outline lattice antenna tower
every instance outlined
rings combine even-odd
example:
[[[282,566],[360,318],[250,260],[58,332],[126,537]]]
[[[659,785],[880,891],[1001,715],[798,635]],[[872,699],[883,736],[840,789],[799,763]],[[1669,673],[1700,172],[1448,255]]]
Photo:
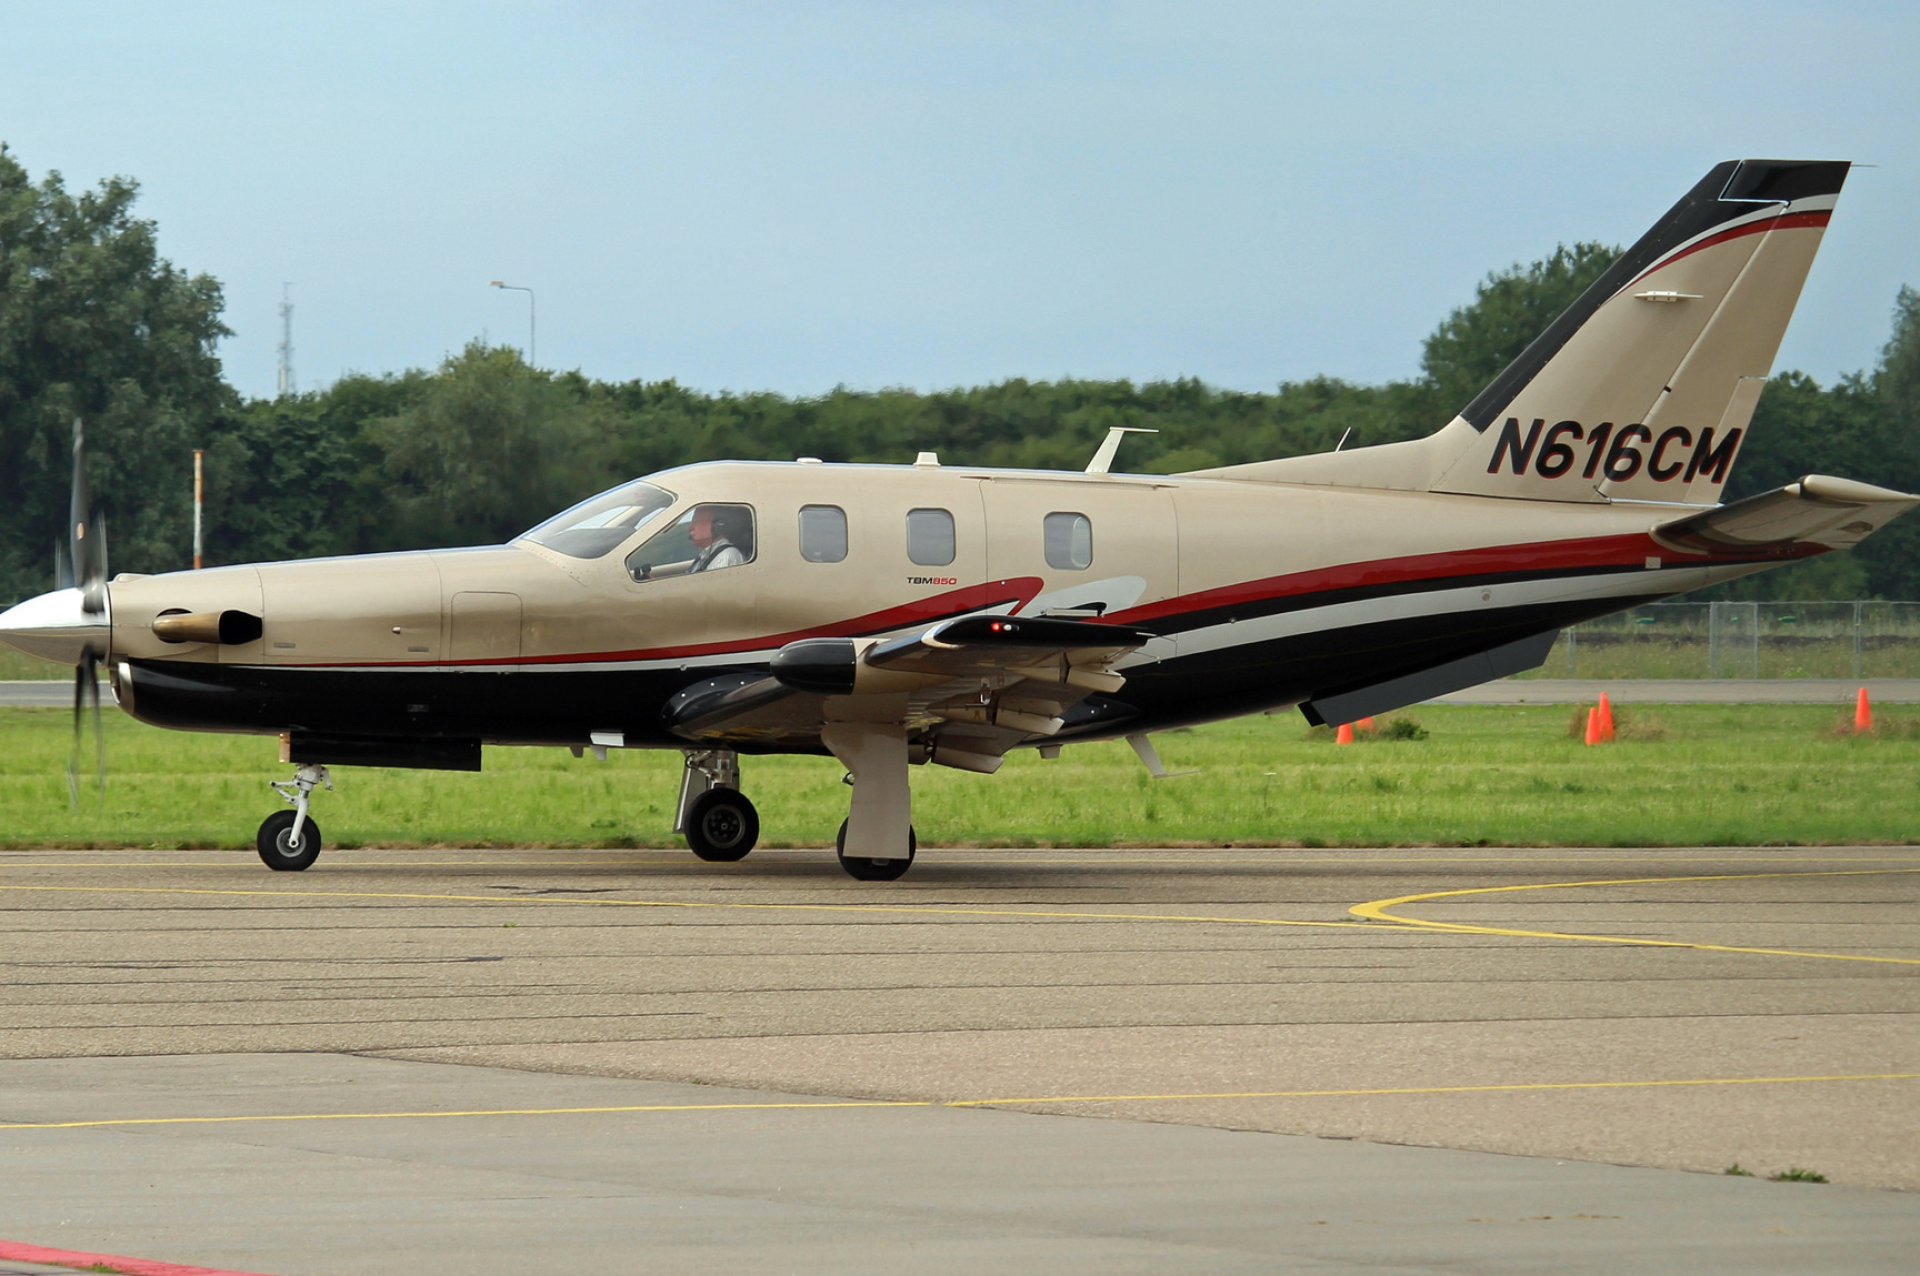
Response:
[[[297,393],[293,359],[292,329],[291,325],[294,308],[290,298],[291,283],[284,283],[283,288],[283,299],[279,307],[282,329],[282,334],[278,349],[278,371],[277,396],[285,396]]]

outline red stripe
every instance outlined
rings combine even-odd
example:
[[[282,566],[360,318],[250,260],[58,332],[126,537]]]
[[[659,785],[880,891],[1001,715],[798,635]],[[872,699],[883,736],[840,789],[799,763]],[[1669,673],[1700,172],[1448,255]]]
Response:
[[[1643,564],[1647,556],[1671,556],[1650,537],[1639,533],[1596,538],[1500,546],[1344,564],[1240,583],[1126,610],[1103,618],[1114,624],[1128,624],[1187,612],[1253,604],[1287,596],[1450,577],[1522,571],[1555,570]]]
[[[0,1241],[0,1259],[66,1266],[81,1269],[103,1268],[127,1276],[263,1276],[258,1273],[247,1273],[160,1261],[50,1248],[16,1242]]]
[[[1823,228],[1829,224],[1831,212],[1824,210],[1783,215],[1741,225],[1707,237],[1667,258],[1645,271],[1626,287],[1631,287],[1655,272],[1701,250],[1748,235],[1762,233],[1777,229],[1808,228]]]

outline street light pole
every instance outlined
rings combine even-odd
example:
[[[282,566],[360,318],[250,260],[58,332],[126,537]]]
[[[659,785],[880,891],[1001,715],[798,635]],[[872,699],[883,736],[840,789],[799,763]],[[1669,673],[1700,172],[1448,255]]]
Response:
[[[536,319],[536,307],[534,290],[529,287],[511,285],[499,280],[492,280],[489,285],[499,289],[528,292],[529,298],[529,335],[528,362],[530,366],[537,366]]]

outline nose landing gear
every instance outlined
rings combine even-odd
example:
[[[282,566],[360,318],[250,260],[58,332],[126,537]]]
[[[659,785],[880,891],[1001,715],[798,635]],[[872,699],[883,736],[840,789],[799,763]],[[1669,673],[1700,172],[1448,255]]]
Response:
[[[269,783],[295,810],[272,813],[259,827],[256,842],[257,851],[267,867],[276,871],[302,871],[314,863],[322,848],[322,836],[318,825],[307,816],[313,788],[323,785],[330,792],[333,787],[327,766],[315,764],[302,764],[291,781],[273,781]]]

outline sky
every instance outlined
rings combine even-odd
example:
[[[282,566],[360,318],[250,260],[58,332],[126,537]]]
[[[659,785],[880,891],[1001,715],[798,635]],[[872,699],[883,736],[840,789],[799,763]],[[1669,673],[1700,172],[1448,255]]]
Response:
[[[1492,270],[1548,255],[1560,241],[1631,242],[1718,160],[1742,157],[1845,159],[1879,166],[1853,172],[1776,365],[1828,379],[1873,365],[1900,285],[1920,283],[1920,7],[1910,4],[1496,4],[1070,3],[596,3],[585,0],[154,5],[0,1],[0,138],[35,177],[57,169],[73,189],[119,173],[137,179],[166,258],[225,286],[227,377],[250,397],[274,393],[282,286],[291,283],[297,385],[434,365],[475,338],[527,346],[530,295],[488,287],[494,278],[535,290],[538,364],[610,380],[673,378],[694,389],[819,394],[836,386],[935,389],[1021,377],[1174,378],[1254,390],[1323,373],[1368,383],[1417,373],[1422,339]]]

